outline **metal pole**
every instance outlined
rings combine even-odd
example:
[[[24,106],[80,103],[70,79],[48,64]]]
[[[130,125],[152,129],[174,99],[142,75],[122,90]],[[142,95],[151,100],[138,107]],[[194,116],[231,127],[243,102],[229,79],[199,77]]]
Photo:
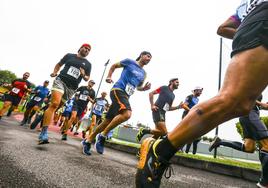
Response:
[[[220,47],[219,62],[219,71],[218,86],[218,90],[220,90],[221,86],[221,81],[222,65],[222,36],[220,39]],[[217,148],[215,148],[214,151],[214,158],[218,157],[217,156]],[[219,135],[218,134],[218,128],[219,130],[218,125],[215,130],[215,136]]]
[[[103,79],[107,66],[109,63],[110,59],[108,59],[108,61],[103,65],[105,66],[101,79],[99,84],[98,87],[97,91],[95,95],[95,98],[97,98],[99,91],[100,88],[102,83]],[[91,117],[93,109],[92,107],[90,113],[89,117]],[[93,108],[93,105],[92,106]]]

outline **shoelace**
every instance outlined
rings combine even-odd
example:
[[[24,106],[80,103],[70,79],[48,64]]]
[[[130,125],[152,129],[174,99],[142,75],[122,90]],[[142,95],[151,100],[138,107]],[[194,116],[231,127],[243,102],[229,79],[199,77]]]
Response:
[[[170,162],[162,158],[161,157],[157,163],[158,168],[155,168],[154,171],[155,176],[158,178],[157,175],[158,177],[158,172],[156,171],[160,170],[161,172],[161,168],[165,168],[164,171],[164,176],[167,180],[168,179],[173,175],[174,175],[174,172],[173,167],[172,167]],[[159,166],[163,165],[162,166],[162,167]]]

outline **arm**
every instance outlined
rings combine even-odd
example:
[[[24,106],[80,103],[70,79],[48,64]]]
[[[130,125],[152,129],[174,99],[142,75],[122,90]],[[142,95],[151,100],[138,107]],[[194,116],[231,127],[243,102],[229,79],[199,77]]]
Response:
[[[120,62],[118,63],[116,63],[111,66],[108,73],[106,80],[107,83],[113,83],[112,76],[112,75],[115,70],[115,69],[120,68],[122,68],[123,67]]]
[[[82,68],[80,68],[80,73],[81,75],[84,80],[84,81],[88,81],[90,77],[89,75],[86,75],[86,73],[84,69]]]
[[[144,79],[141,83],[137,88],[138,91],[145,91],[150,89],[151,87],[151,83],[150,82],[146,82],[146,83],[143,87],[144,81],[146,78],[146,74],[144,78]]]
[[[159,108],[155,105],[154,104],[154,99],[153,99],[155,94],[159,94],[160,92],[160,88],[157,89],[149,93],[149,101],[151,106],[151,110],[153,111],[157,111],[158,109]]]
[[[260,106],[262,109],[267,110],[268,110],[268,103],[263,103],[259,101],[256,101],[256,104]]]
[[[53,73],[50,74],[51,77],[56,77],[58,72],[60,69],[62,65],[63,64],[57,63],[54,68]]]
[[[234,36],[238,27],[240,24],[240,20],[238,20],[237,16],[232,16],[230,17],[218,27],[217,32],[217,34],[221,36],[229,39],[233,39]]]

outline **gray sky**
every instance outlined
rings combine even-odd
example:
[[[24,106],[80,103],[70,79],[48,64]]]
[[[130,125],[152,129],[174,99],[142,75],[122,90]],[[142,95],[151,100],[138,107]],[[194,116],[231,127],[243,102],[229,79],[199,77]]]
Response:
[[[216,95],[218,88],[219,38],[216,34],[217,27],[231,15],[239,4],[241,0],[224,0],[188,1],[168,0],[164,1],[154,0],[116,0],[112,1],[106,0],[48,0],[44,1],[36,0],[0,0],[0,21],[1,25],[0,36],[0,69],[12,70],[17,76],[21,76],[26,70],[31,73],[29,80],[38,85],[42,83],[45,79],[49,79],[49,75],[58,61],[67,53],[76,53],[82,43],[90,43],[93,47],[87,59],[92,63],[92,71],[91,78],[99,83],[104,67],[105,62],[110,58],[111,64],[126,58],[135,59],[141,51],[146,50],[150,51],[153,57],[150,63],[145,68],[147,75],[147,80],[152,83],[152,89],[167,84],[170,78],[178,77],[180,81],[179,89],[175,91],[176,98],[173,105],[180,104],[196,85],[204,87],[204,92],[200,98],[200,102]],[[153,126],[148,96],[148,92],[136,92],[130,99],[133,110],[133,116],[128,122],[133,124],[140,122]],[[236,132],[234,124],[237,119],[220,126],[220,136],[228,139],[241,140]],[[169,130],[173,129],[181,119],[182,110],[167,113],[167,125]],[[229,61],[229,55],[231,51],[231,41],[225,38],[223,48],[223,74]],[[103,82],[102,86],[100,91],[109,91],[112,85]],[[112,79],[117,80],[121,71],[117,70]],[[268,93],[264,92],[264,101],[267,101]],[[214,130],[207,135],[213,137]]]

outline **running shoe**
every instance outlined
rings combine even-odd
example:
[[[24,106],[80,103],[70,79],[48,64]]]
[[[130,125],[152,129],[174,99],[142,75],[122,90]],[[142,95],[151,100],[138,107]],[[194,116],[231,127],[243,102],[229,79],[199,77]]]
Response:
[[[217,136],[215,136],[210,145],[208,151],[209,149],[209,153],[210,152],[214,149],[218,147],[220,142],[221,142],[221,139]]]
[[[107,137],[103,136],[100,132],[99,134],[97,134],[96,138],[95,147],[96,151],[100,154],[103,154],[104,150],[104,145],[106,138]]]
[[[44,144],[48,144],[49,143],[48,138],[48,136],[47,129],[44,130],[43,128],[39,136],[39,142],[38,143],[39,145]]]
[[[91,155],[91,150],[90,152],[91,147],[91,143],[85,141],[87,140],[83,139],[81,143],[83,147],[83,151],[82,149],[83,153],[83,154],[87,155]]]
[[[62,134],[62,136],[61,140],[62,140],[66,141],[67,139],[67,134]]]
[[[170,178],[173,173],[173,170],[169,162],[165,160],[156,154],[155,149],[158,144],[161,140],[160,139],[156,140],[154,138],[150,137],[145,139],[142,143],[140,150],[140,159],[137,168],[138,168],[136,174],[135,178],[136,180],[136,187],[139,188],[159,188],[160,186],[162,175],[164,174],[165,178]]]
[[[149,131],[149,130],[142,127],[143,128],[140,128],[136,136],[136,141],[139,143],[144,135],[148,133]]]

